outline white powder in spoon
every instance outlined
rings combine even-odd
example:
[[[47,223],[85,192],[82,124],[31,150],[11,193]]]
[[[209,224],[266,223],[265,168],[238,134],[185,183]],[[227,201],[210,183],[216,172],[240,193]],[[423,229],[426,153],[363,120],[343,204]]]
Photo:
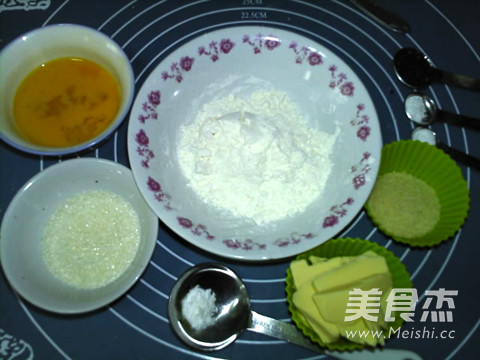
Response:
[[[248,98],[240,98],[230,95],[205,104],[192,123],[181,127],[178,155],[180,166],[190,186],[204,202],[230,212],[233,216],[250,218],[258,224],[264,224],[300,213],[322,193],[332,168],[331,153],[339,131],[332,135],[309,127],[297,108],[288,98],[285,93],[278,91],[260,91],[254,93]]]
[[[216,304],[215,306],[216,298],[215,293],[210,289],[204,289],[197,285],[192,288],[182,300],[182,315],[194,329],[201,330],[215,323],[215,316],[218,311]]]
[[[405,106],[407,113],[410,117],[412,121],[421,124],[429,124],[429,117],[428,110],[426,106],[424,98],[420,95],[408,96],[405,102]]]

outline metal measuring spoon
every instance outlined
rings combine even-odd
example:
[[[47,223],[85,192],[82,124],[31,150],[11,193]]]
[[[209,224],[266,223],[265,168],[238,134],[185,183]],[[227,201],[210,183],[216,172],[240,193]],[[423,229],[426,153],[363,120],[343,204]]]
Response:
[[[396,53],[394,57],[394,69],[397,76],[404,84],[412,88],[421,89],[429,86],[434,83],[440,83],[470,90],[476,91],[480,91],[480,79],[474,78],[468,76],[441,70],[435,68],[430,59],[424,54],[418,50],[413,48],[403,48]]]
[[[261,315],[251,310],[249,296],[245,285],[235,272],[223,265],[214,263],[206,263],[195,266],[184,273],[176,282],[171,292],[168,305],[169,318],[173,329],[183,342],[195,349],[205,351],[220,350],[235,341],[241,333],[246,330],[264,334],[299,345],[314,351],[329,355],[337,359],[350,360],[373,360],[377,359],[402,360],[422,360],[418,354],[405,350],[376,349],[350,353],[345,353],[325,351],[306,337],[292,324]],[[191,327],[187,320],[182,316],[182,300],[196,284],[205,290],[210,289],[216,296],[216,305],[219,311],[214,316],[214,323],[202,330],[197,330]]]
[[[480,130],[480,119],[478,119],[441,110],[438,109],[434,101],[426,95],[417,93],[411,93],[406,97],[404,107],[405,105],[405,111],[409,119],[418,124],[423,126],[431,124],[435,121],[439,121],[453,125],[467,127]]]
[[[441,149],[447,154],[454,160],[463,164],[470,167],[480,170],[480,159],[473,156],[467,154],[461,151],[451,147],[441,142],[437,138],[436,133],[432,130],[428,128],[420,127],[416,127],[411,133],[411,140],[417,140],[422,141],[430,144],[436,146]]]
[[[360,9],[367,15],[380,24],[394,31],[402,33],[406,33],[410,32],[410,27],[408,23],[398,15],[393,12],[386,9],[383,6],[372,0],[349,0]]]

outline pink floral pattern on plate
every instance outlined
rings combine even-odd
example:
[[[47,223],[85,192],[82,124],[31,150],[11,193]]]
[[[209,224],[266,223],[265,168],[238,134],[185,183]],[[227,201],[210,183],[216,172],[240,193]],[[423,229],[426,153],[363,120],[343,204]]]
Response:
[[[260,54],[265,49],[271,51],[275,49],[281,45],[281,41],[277,37],[272,35],[268,36],[263,36],[261,33],[253,37],[249,35],[245,34],[243,37],[242,42],[252,47],[254,54]]]
[[[144,168],[148,168],[151,166],[149,165],[151,158],[152,160],[155,156],[154,152],[149,148],[149,146],[150,140],[146,133],[143,129],[140,129],[138,133],[136,134],[135,139],[138,145],[137,146],[137,152],[139,155],[141,159],[141,166]]]
[[[182,56],[178,62],[173,62],[168,70],[162,72],[162,79],[165,81],[170,79],[174,79],[180,84],[184,79],[185,73],[191,71],[193,66],[195,62],[195,58],[192,56]],[[198,49],[198,53],[200,56],[204,55],[208,56],[214,62],[218,60],[221,53],[228,54],[232,50],[235,45],[230,39],[222,39],[219,43],[216,41],[212,41],[206,46],[200,46]]]
[[[359,163],[352,166],[351,171],[353,175],[352,182],[355,190],[357,190],[361,187],[365,185],[367,181],[366,176],[372,169],[370,161],[371,154],[368,152],[364,152],[361,159]]]
[[[143,124],[150,119],[154,119],[154,120],[158,119],[158,115],[157,108],[161,103],[161,94],[159,90],[154,90],[149,93],[146,101],[142,103],[142,108],[143,112],[138,116],[138,120]]]
[[[318,52],[309,47],[305,46],[299,46],[297,42],[290,42],[289,48],[293,51],[296,56],[294,61],[298,64],[302,64],[305,62],[312,66],[322,65],[324,63],[322,55]],[[347,81],[348,77],[344,72],[337,73],[338,69],[336,65],[331,65],[329,68],[331,79],[328,86],[332,89],[339,88],[341,95],[352,97],[354,94],[355,87],[352,81]],[[363,132],[370,129],[367,126],[358,131],[362,133],[358,136],[364,136]]]
[[[347,207],[352,205],[354,203],[354,199],[350,197],[347,200],[340,204],[332,206],[330,209],[330,214],[326,217],[324,219],[323,224],[323,228],[332,227],[338,224],[340,218],[345,216],[346,214],[347,216]]]
[[[158,202],[163,203],[164,209],[168,211],[170,211],[174,210],[171,205],[170,200],[171,202],[171,196],[163,191],[162,187],[159,182],[157,182],[154,178],[149,176],[147,182],[147,186],[149,190],[153,193],[154,197]]]
[[[211,235],[208,231],[206,226],[202,224],[194,224],[190,219],[183,217],[178,216],[177,219],[180,226],[191,231],[192,234],[196,236],[203,237],[208,240],[212,240],[215,239],[215,236]]]
[[[228,39],[223,39],[219,42],[215,41],[210,42],[207,47],[201,45],[198,49],[198,53],[200,56],[204,55],[209,57],[212,62],[217,62],[220,58],[220,54],[227,54],[234,48],[235,44],[232,40]]]
[[[189,56],[181,57],[179,62],[173,62],[170,66],[169,71],[162,71],[162,79],[165,81],[171,79],[175,79],[179,83],[183,82],[184,77],[184,73],[188,72],[192,69],[195,59]]]
[[[329,68],[331,79],[329,85],[330,89],[339,89],[341,94],[350,97],[354,96],[354,92],[355,88],[354,84],[350,81],[348,81],[348,76],[343,72],[337,73],[338,69],[336,65],[331,65]]]
[[[279,247],[286,247],[286,246],[299,244],[302,240],[308,240],[313,238],[317,236],[311,233],[301,234],[295,232],[295,233],[290,234],[290,236],[280,238],[275,240],[274,244]]]
[[[147,175],[144,181],[146,191],[156,202],[160,203],[166,212],[173,214],[179,227],[200,240],[220,244],[230,251],[250,253],[259,251],[263,253],[271,248],[284,249],[294,247],[318,237],[323,232],[315,233],[309,232],[303,233],[293,232],[288,235],[268,241],[259,242],[250,238],[240,239],[234,239],[217,236],[203,224],[197,223],[181,214],[172,205],[172,197],[164,189],[153,173],[150,163],[156,158],[153,145],[155,142],[148,130],[151,126],[161,122],[161,89],[151,89],[146,95],[136,116],[138,121],[134,131],[130,136],[129,141],[134,147],[136,156],[132,157],[137,166]],[[236,34],[240,37],[228,36],[218,36],[217,39],[196,47],[197,54],[182,54],[177,61],[171,62],[167,69],[160,72],[160,78],[164,81],[173,80],[180,84],[194,67],[197,62],[206,59],[214,64],[221,60],[235,59],[236,56],[225,58],[242,47],[247,47],[249,54],[258,55],[278,49],[282,44],[280,37],[273,35],[265,36],[261,34],[252,35],[243,33],[243,35]],[[292,55],[293,64],[303,65],[321,68],[325,61],[324,57],[312,47],[301,45],[296,41],[290,41],[288,49]],[[356,136],[362,144],[368,143],[372,133],[371,118],[363,101],[355,106],[355,111],[350,121]],[[355,86],[345,71],[339,71],[339,66],[333,64],[324,70],[330,75],[330,79],[325,85],[328,89],[337,90],[344,96],[355,98]],[[348,215],[349,211],[356,202],[353,196],[347,194],[347,199],[330,207],[319,227],[325,230],[340,227],[343,218]],[[367,175],[372,169],[372,160],[370,151],[362,151],[360,160],[350,166],[351,184],[354,191],[359,190],[367,184]]]
[[[320,53],[317,52],[308,47],[304,46],[299,47],[299,46],[296,42],[292,42],[289,46],[293,51],[296,55],[295,62],[298,64],[302,64],[306,60],[310,66],[314,66],[323,64],[323,59]]]
[[[226,239],[222,241],[228,248],[233,250],[240,249],[246,251],[251,251],[255,249],[260,250],[266,250],[268,246],[264,243],[260,243],[252,241],[254,240],[248,239],[243,240],[233,239]]]
[[[138,120],[141,124],[145,124],[149,120],[158,120],[158,115],[157,108],[161,103],[161,94],[159,90],[152,90],[147,96],[147,100],[142,103],[142,108],[143,112],[138,116]],[[135,141],[137,145],[136,150],[141,159],[141,166],[144,168],[148,168],[151,166],[149,164],[151,159],[155,157],[154,151],[150,149],[150,140],[147,134],[144,129],[140,129],[135,135]]]
[[[371,131],[371,127],[369,125],[369,119],[370,121],[369,115],[368,115],[364,113],[365,109],[365,105],[363,104],[358,104],[356,114],[354,119],[350,122],[352,126],[357,127],[357,137],[364,141],[366,141],[369,136]]]

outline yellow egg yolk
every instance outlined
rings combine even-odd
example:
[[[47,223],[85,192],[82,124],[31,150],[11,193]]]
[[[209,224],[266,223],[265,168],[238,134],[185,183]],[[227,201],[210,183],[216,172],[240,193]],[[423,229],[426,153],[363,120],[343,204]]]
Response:
[[[13,114],[20,133],[28,140],[38,145],[54,147],[62,147],[75,145],[83,143],[95,137],[106,129],[111,123],[119,110],[121,98],[119,85],[113,75],[105,68],[93,61],[80,58],[59,58],[45,63],[33,70],[21,83],[15,95],[13,107]]]

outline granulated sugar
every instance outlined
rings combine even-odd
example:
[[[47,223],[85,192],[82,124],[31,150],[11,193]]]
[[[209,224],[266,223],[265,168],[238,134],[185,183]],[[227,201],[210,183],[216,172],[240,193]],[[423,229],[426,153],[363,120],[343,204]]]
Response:
[[[254,93],[248,98],[240,98],[230,95],[204,105],[192,123],[182,127],[178,151],[179,163],[189,185],[204,202],[227,211],[234,216],[250,218],[258,224],[263,224],[291,216],[303,211],[313,201],[321,195],[332,168],[331,153],[339,131],[332,135],[309,127],[297,108],[288,98],[285,93],[278,91],[260,91]]]
[[[77,288],[92,289],[107,285],[122,275],[132,262],[137,252],[140,241],[140,222],[138,216],[130,203],[117,194],[107,191],[93,190],[79,193],[66,200],[63,204],[59,206],[50,218],[44,232],[42,240],[42,250],[43,258],[47,267],[54,276],[66,283]]]

